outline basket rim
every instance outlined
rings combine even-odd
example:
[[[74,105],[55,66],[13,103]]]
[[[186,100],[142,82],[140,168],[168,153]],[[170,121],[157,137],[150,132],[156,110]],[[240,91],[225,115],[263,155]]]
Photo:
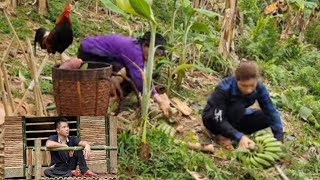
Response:
[[[81,64],[86,63],[97,63],[109,65],[106,67],[97,68],[91,69],[84,69],[86,70],[80,69],[61,69],[58,67],[62,64],[58,63],[60,64],[56,64],[51,68],[56,69],[60,71],[76,71],[74,72],[80,71],[78,72],[83,71],[93,71],[106,69],[111,68],[112,70],[112,65],[109,63],[100,62],[90,61],[85,61]]]

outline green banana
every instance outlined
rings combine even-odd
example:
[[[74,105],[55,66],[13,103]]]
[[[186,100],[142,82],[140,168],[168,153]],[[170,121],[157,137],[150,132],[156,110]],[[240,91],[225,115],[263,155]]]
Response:
[[[262,153],[257,153],[256,156],[261,158],[271,163],[275,162],[275,159],[273,158],[274,157],[268,154]]]
[[[250,165],[251,164],[250,160],[250,156],[251,155],[247,154],[245,156],[245,163],[246,165]]]
[[[273,142],[277,142],[277,141],[274,137],[270,137],[268,138],[267,138],[263,140],[263,144],[267,144]]]
[[[268,167],[272,165],[267,161],[257,156],[254,156],[254,158],[256,161],[257,162],[260,164],[263,164],[261,165]]]
[[[282,152],[282,151],[281,147],[267,147],[263,149],[266,151],[275,152]]]
[[[266,135],[259,136],[255,138],[255,141],[258,142],[262,142],[267,138],[274,137],[269,134],[264,134]]]
[[[88,63],[84,63],[80,68],[82,70],[87,70],[88,68]]]
[[[264,131],[258,131],[253,135],[256,137],[261,136],[266,134],[266,132]]]
[[[246,155],[247,154],[241,153],[239,153],[238,156],[239,160],[244,164],[247,165],[251,164],[248,162],[248,159]]]
[[[258,131],[252,136],[255,141],[257,148],[249,152],[244,152],[238,153],[238,160],[242,162],[244,165],[248,165],[252,167],[257,167],[259,168],[268,167],[272,166],[275,162],[285,156],[282,149],[282,143],[276,140],[273,136],[273,135],[264,131]]]
[[[281,147],[282,145],[282,143],[278,141],[274,141],[276,142],[270,142],[266,144],[265,143],[265,148],[270,147]]]
[[[263,168],[263,166],[256,161],[253,156],[250,156],[249,159],[251,164],[256,167],[261,168]]]
[[[280,156],[278,154],[271,152],[264,152],[264,154],[271,156],[273,159],[278,160],[280,159]]]

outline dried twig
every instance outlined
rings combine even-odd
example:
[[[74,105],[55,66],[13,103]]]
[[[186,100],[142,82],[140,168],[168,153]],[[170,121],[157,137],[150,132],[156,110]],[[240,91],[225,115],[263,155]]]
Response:
[[[30,5],[34,6],[37,2],[39,0],[34,0],[34,2]]]
[[[30,57],[28,57],[22,44],[11,22],[5,10],[3,10],[4,14],[9,25],[13,33],[16,38],[25,58],[26,63],[31,71],[31,75],[34,81],[34,85],[36,85],[36,89],[38,88],[37,84],[37,80],[35,70],[35,68]],[[18,112],[16,111],[20,109],[23,102],[22,100],[16,109],[15,108],[14,114]],[[37,111],[40,107],[36,99],[36,101]],[[34,91],[35,95],[35,99],[38,97],[36,92],[37,90]],[[31,43],[30,44],[31,46]],[[32,53],[32,50],[31,51]]]
[[[46,116],[47,114],[42,95],[40,87],[38,82],[40,81],[37,79],[36,78],[35,88],[37,96],[36,101],[37,104],[38,102],[40,114],[38,115],[43,115],[43,112]],[[36,65],[35,58],[34,56],[32,47],[30,39],[27,38],[27,42],[29,47],[31,59],[30,58],[33,69],[32,70],[35,75],[36,73]],[[47,56],[44,57],[47,58]]]
[[[177,140],[177,139],[173,141],[177,144],[185,144],[187,145],[189,149],[201,151],[206,152],[214,153],[214,148],[212,144],[205,145],[205,144],[198,143],[194,143],[186,142],[179,140]]]
[[[3,104],[6,116],[8,116],[10,112],[9,111],[7,100],[6,90],[5,92],[5,90],[3,81],[2,77],[2,73],[0,70],[0,88],[2,92],[2,99],[4,103],[5,104]]]
[[[96,0],[96,5],[95,10],[97,14],[98,12],[98,8],[99,0]]]
[[[9,45],[4,54],[3,58],[1,60],[0,64],[1,70],[3,74],[4,81],[8,96],[9,101],[11,108],[11,113],[14,109],[14,103],[13,98],[11,92],[11,86],[9,82],[9,79],[7,73],[6,67],[5,67],[4,63],[10,51],[10,49],[13,44],[15,38],[13,37],[11,40]]]
[[[283,180],[289,180],[289,178],[287,177],[279,166],[280,165],[275,164],[274,166],[277,171],[278,171],[280,175]]]
[[[30,52],[30,57],[29,61],[31,73],[31,74],[34,78],[36,73],[36,68],[35,66],[33,53],[31,43],[29,38],[27,38],[27,42]],[[34,92],[34,96],[36,108],[36,113],[37,115],[41,115],[42,114],[40,110],[39,94],[38,91],[38,78],[35,78],[34,85],[35,83],[35,87],[33,91]]]
[[[27,97],[27,96],[32,89],[33,89],[34,85],[34,79],[32,79],[31,83],[30,83],[28,88],[25,90],[24,95],[19,104],[14,111],[14,114],[16,114],[20,109],[22,105],[25,101]],[[47,54],[43,61],[39,67],[39,68],[36,74],[36,76],[38,79],[41,73],[44,68],[44,67],[48,61],[49,59]]]
[[[172,92],[184,100],[186,100],[186,98],[177,92],[175,90],[171,89]]]

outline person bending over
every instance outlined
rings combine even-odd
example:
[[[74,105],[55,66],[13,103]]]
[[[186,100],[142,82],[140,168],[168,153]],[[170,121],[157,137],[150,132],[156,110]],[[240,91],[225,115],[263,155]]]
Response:
[[[151,36],[151,32],[147,32],[141,37],[137,38],[128,37],[123,35],[117,34],[109,34],[105,35],[91,36],[87,37],[81,41],[80,46],[78,53],[78,57],[84,61],[105,62],[111,64],[114,72],[124,72],[132,80],[136,87],[138,91],[142,94],[143,86],[143,78],[141,73],[144,69],[149,55],[149,44]],[[159,95],[159,94],[153,86],[152,89],[152,97],[159,105],[165,116],[169,116],[170,100]],[[155,40],[155,46],[158,46],[155,53],[155,59],[160,56],[164,55],[165,51],[164,46],[166,42],[165,38],[161,35],[157,33]],[[131,91],[129,83],[125,83],[121,84],[127,93]]]

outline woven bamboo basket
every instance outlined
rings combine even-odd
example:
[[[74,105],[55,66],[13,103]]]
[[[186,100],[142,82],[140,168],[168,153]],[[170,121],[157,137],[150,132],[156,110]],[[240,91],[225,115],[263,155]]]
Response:
[[[88,69],[84,70],[78,69],[72,70],[58,69],[59,65],[55,65],[52,70],[53,87],[55,103],[56,103],[57,112],[59,116],[78,116],[82,115],[87,116],[102,116],[106,115],[107,110],[109,102],[110,93],[111,89],[110,88],[111,84],[110,79],[112,72],[112,66],[106,63],[88,62]]]

